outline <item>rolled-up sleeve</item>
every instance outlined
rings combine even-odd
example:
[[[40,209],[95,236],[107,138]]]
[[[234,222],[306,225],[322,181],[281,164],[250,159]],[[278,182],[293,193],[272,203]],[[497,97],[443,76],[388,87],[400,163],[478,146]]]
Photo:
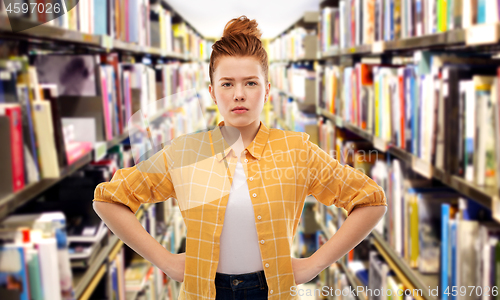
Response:
[[[167,146],[146,160],[139,163],[132,167],[120,169],[115,173],[110,181],[98,184],[94,192],[94,201],[113,203],[120,203],[128,207],[135,214],[142,203],[155,203],[165,201],[171,197],[176,198],[175,191],[170,174],[168,166],[171,165],[171,158],[168,150],[170,146]]]
[[[383,189],[372,179],[361,171],[350,166],[341,164],[317,145],[309,140],[309,134],[304,134],[303,140],[308,152],[308,165],[309,173],[308,194],[312,194],[320,203],[329,206],[333,205],[344,208],[347,212],[349,216],[353,210],[358,207],[387,205],[387,200]]]

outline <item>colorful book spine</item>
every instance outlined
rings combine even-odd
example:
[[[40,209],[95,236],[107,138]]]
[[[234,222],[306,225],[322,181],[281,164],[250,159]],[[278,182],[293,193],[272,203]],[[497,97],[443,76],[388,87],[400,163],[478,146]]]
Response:
[[[13,189],[14,192],[21,190],[25,186],[24,155],[22,129],[22,120],[21,109],[19,105],[15,104],[0,104],[0,116],[5,116],[9,118],[10,126],[10,136],[11,158],[12,159],[11,166]]]
[[[451,278],[449,281],[451,286],[457,286],[457,276],[458,278],[457,269],[457,225],[456,220],[452,219],[450,219],[449,224],[449,235],[450,245],[451,251],[450,249],[451,256],[449,260],[450,261],[449,265],[450,265],[448,269],[451,271],[449,271],[450,277]],[[456,300],[457,296],[457,295],[452,293],[450,298],[452,299],[450,300]]]
[[[439,32],[443,32],[447,31],[447,4],[448,0],[438,0],[438,30]]]
[[[477,0],[477,13],[476,20],[477,24],[482,24],[486,23],[486,18],[487,12],[486,14],[487,4],[487,0]]]
[[[107,2],[109,1],[99,1],[99,0],[94,2],[93,18],[94,26],[94,31],[93,33],[97,35],[105,35],[108,33],[107,30]]]
[[[103,105],[105,130],[105,134],[107,141],[112,140],[112,122],[110,114],[110,100],[108,94],[107,82],[106,73],[103,66],[99,66],[100,71],[101,83],[101,94]]]
[[[444,202],[441,206],[441,267],[440,277],[441,285],[441,300],[448,300],[448,293],[444,292],[448,289],[449,291],[449,282],[448,265],[449,261],[448,257],[449,241],[449,223],[450,209],[450,205]]]

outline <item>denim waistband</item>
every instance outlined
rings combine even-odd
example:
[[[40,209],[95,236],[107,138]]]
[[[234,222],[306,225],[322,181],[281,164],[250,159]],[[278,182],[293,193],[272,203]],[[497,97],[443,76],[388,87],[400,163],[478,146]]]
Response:
[[[239,274],[228,274],[220,273],[216,272],[215,283],[216,287],[232,289],[233,290],[256,288],[264,289],[267,288],[267,283],[264,272],[263,270],[258,272]]]

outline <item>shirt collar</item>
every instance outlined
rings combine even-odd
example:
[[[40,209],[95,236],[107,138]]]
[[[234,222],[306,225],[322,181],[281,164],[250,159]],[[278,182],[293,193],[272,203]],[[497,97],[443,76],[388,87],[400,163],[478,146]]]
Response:
[[[228,143],[224,139],[221,132],[221,126],[224,126],[224,121],[221,121],[211,132],[211,142],[213,154],[215,154],[219,162],[223,159],[230,153],[232,149]],[[257,134],[252,142],[246,149],[250,154],[258,160],[260,160],[262,156],[264,148],[268,140],[269,136],[269,129],[261,120],[259,130]]]

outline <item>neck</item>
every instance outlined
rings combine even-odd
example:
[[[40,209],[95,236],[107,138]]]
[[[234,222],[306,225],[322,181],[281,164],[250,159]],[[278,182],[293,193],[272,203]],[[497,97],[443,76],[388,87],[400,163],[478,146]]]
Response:
[[[256,120],[248,125],[239,127],[237,127],[225,122],[225,126],[220,130],[225,140],[227,141],[238,156],[245,149],[250,145],[255,138],[259,130],[260,126],[260,120]]]

